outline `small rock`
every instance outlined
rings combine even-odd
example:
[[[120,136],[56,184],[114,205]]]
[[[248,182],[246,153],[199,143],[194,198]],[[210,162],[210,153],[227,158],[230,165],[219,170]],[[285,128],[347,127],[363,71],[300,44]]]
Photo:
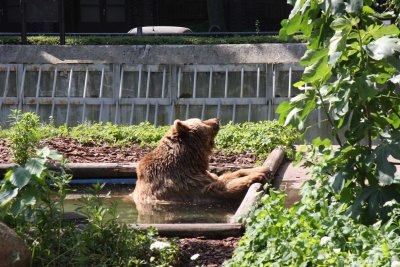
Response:
[[[18,237],[14,230],[10,228],[6,225],[0,221],[0,267],[19,267],[28,266],[30,257],[30,253],[26,245],[22,239]]]

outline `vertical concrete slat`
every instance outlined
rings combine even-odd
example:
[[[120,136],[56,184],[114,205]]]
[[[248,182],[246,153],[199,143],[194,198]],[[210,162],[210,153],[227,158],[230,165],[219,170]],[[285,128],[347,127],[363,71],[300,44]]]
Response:
[[[218,100],[217,113],[217,118],[220,118],[221,108],[221,99]]]
[[[224,93],[224,97],[227,98],[228,92],[228,67],[226,67],[225,74],[225,84]]]
[[[84,123],[82,122],[86,121],[85,116],[86,118],[86,104],[87,88],[89,75],[89,71],[88,68],[86,68],[84,84],[83,99],[83,106],[81,122]]]
[[[103,95],[104,79],[104,66],[102,67],[100,83],[99,93],[100,105],[99,118],[99,122],[102,122],[102,116],[104,105]]]
[[[244,69],[245,68],[241,67],[241,75],[240,90],[240,98],[244,97],[243,96],[244,84]]]
[[[112,82],[113,101],[115,104],[114,124],[118,124],[120,121],[120,115],[119,108],[120,110],[119,102],[120,94],[121,86],[120,88],[121,76],[121,68],[122,70],[121,64],[112,64],[113,68],[113,74],[112,72],[113,77]],[[112,122],[112,118],[111,115],[108,121]]]
[[[146,99],[149,98],[150,82],[151,74],[151,70],[148,66],[147,73],[147,77],[146,92]]]
[[[54,72],[54,76],[53,83],[51,100],[52,102],[51,112],[51,116],[54,120],[54,115],[55,103],[55,95],[57,82],[58,70],[58,66],[56,66]]]
[[[201,115],[201,120],[204,120],[205,114],[205,110],[206,102],[204,98],[203,101]]]
[[[260,94],[260,66],[257,66],[257,73],[256,88],[256,97],[258,98]]]
[[[146,106],[146,114],[145,117],[146,115],[145,120],[147,123],[149,120],[149,116],[150,102],[148,98],[146,102],[147,103]]]
[[[133,101],[131,106],[130,121],[130,125],[133,125],[133,118],[135,105]]]
[[[66,125],[69,126],[69,120],[70,110],[71,92],[72,85],[73,73],[73,67],[71,67],[70,72],[68,85],[67,94],[67,106],[66,121]]]
[[[115,75],[115,79],[117,79],[119,80],[119,84],[116,84],[114,85],[119,87],[118,94],[116,98],[115,105],[115,116],[114,123],[117,124],[121,122],[120,113],[121,113],[120,110],[121,109],[120,104],[122,96],[123,87],[124,71],[124,66],[122,66],[120,71],[120,75]],[[118,77],[119,76],[121,77]]]
[[[162,86],[161,94],[161,98],[164,98],[165,96],[166,79],[166,68],[164,65],[163,71]]]
[[[24,89],[26,70],[26,66],[23,64],[19,64],[18,67],[18,79],[19,91],[17,99],[18,103],[18,110],[22,111],[22,109],[24,101]]]
[[[170,78],[168,82],[169,92],[170,103],[169,118],[169,124],[172,124],[174,120],[175,114],[175,104],[177,99],[178,83],[178,69],[177,65],[171,65],[169,69],[170,69],[169,74]]]
[[[39,111],[39,106],[40,102],[39,104],[40,87],[41,79],[42,68],[40,65],[39,70],[38,77],[36,87],[35,102],[36,100],[36,107],[35,111],[37,115]]]
[[[155,105],[154,120],[154,124],[153,124],[156,128],[157,124],[158,112],[159,104],[157,100]]]
[[[186,105],[185,118],[186,120],[189,119],[189,106],[190,106],[188,102]]]
[[[251,101],[250,100],[248,107],[248,117],[247,121],[249,121],[250,123],[251,119],[252,105]]]
[[[209,83],[208,98],[210,98],[212,97],[212,85],[213,73],[213,69],[214,68],[210,67]]]
[[[142,77],[142,73],[143,65],[139,65],[138,78],[138,87],[137,98],[140,98],[141,89]]]
[[[232,123],[234,124],[236,120],[236,101],[233,105],[232,119]]]
[[[197,68],[196,66],[194,70],[194,74],[193,89],[192,98],[196,98],[197,82]]]
[[[271,114],[272,112],[271,107],[271,103],[273,87],[273,65],[271,64],[266,64],[266,95],[265,100],[266,98],[267,112],[267,119],[270,120],[271,120]]]
[[[4,88],[3,97],[0,102],[0,112],[2,107],[3,102],[7,96],[8,92],[9,79],[10,73],[10,66],[7,66],[7,70],[5,82]]]
[[[178,71],[177,86],[177,93],[176,98],[178,99],[180,98],[181,88],[181,78],[182,72],[181,74],[182,70],[180,66]]]
[[[0,103],[0,111],[1,113],[2,105],[4,101],[7,96],[8,92],[9,77],[10,71],[10,67],[8,64],[7,69],[6,78],[4,87],[3,98],[1,98]],[[1,116],[1,125],[5,124],[7,120],[5,117]]]

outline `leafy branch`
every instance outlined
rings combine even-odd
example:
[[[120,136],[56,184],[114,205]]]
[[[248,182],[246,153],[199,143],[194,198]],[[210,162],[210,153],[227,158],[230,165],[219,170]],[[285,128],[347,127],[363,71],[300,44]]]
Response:
[[[395,175],[396,170],[393,164],[388,161],[388,155],[400,160],[400,117],[399,88],[400,80],[400,30],[397,24],[387,24],[382,21],[395,18],[400,6],[400,1],[390,1],[383,10],[378,1],[349,0],[345,1],[311,0],[293,0],[288,2],[294,6],[288,19],[283,21],[280,33],[281,38],[289,39],[300,31],[308,38],[307,50],[300,62],[305,68],[302,78],[295,86],[300,87],[307,83],[309,89],[302,94],[280,105],[277,111],[280,115],[280,121],[296,126],[300,131],[310,124],[309,117],[318,108],[324,110],[324,115],[332,128],[332,136],[340,147],[337,151],[333,152],[319,139],[314,140],[313,159],[315,169],[322,184],[330,186],[337,199],[348,206],[348,214],[366,223],[371,223],[380,218],[385,220],[390,209],[383,208],[385,202],[395,199],[399,201],[400,186]]]

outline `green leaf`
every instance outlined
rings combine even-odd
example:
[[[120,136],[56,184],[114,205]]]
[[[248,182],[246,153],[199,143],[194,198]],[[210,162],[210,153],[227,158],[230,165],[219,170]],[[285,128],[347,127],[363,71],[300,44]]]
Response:
[[[297,122],[299,119],[299,113],[303,110],[301,109],[296,107],[292,109],[287,116],[284,124],[285,126],[291,124],[289,123],[293,123],[295,121]]]
[[[13,188],[15,189],[8,189],[4,191],[0,192],[0,207],[5,205],[10,201],[16,196],[17,196],[19,189],[17,188]]]
[[[367,78],[364,76],[361,77],[356,79],[355,83],[354,84],[354,88],[355,86],[361,99],[364,101],[368,100],[368,98],[372,98],[379,92],[372,87],[366,82]]]
[[[38,157],[43,158],[47,158],[50,153],[50,148],[46,146],[47,147],[45,147],[38,151],[37,152]]]
[[[50,152],[47,157],[48,158],[55,161],[62,161],[63,157],[63,156],[56,151],[52,150],[50,150]]]
[[[375,10],[370,7],[366,5],[364,5],[362,9],[363,13],[365,13],[370,15],[374,15],[376,13]]]
[[[311,83],[317,81],[322,81],[327,79],[329,75],[332,68],[332,67],[328,65],[328,61],[327,57],[320,58],[317,62],[312,65],[305,68],[303,75],[303,79],[305,82],[309,82]]]
[[[335,193],[337,194],[341,192],[344,187],[345,183],[345,180],[341,172],[338,172],[329,179],[329,183],[332,187]]]
[[[333,65],[338,61],[346,47],[347,35],[346,31],[344,30],[340,30],[342,31],[336,31],[334,35],[330,40],[329,49],[329,59],[328,64]]]
[[[15,186],[20,189],[27,185],[31,179],[31,175],[25,168],[19,167],[18,167],[11,173],[10,178],[10,182]]]
[[[13,204],[11,210],[14,216],[17,216],[26,205],[35,205],[36,203],[36,198],[30,191],[26,190],[21,194],[21,195]]]
[[[276,113],[280,114],[279,121],[280,123],[284,123],[286,117],[289,113],[292,108],[292,106],[289,101],[284,101],[277,107],[276,112]]]
[[[300,13],[298,13],[287,21],[286,31],[288,35],[291,35],[299,31],[299,30],[301,26],[302,18]]]
[[[397,36],[400,34],[400,30],[399,29],[396,25],[392,24],[390,25],[372,25],[368,28],[368,32],[367,33],[369,34],[376,40],[384,36],[388,36],[390,35]]]
[[[37,153],[38,157],[44,159],[48,158],[57,161],[61,161],[63,159],[62,155],[57,152],[57,151],[49,149],[48,147],[44,147],[44,148],[38,151]]]
[[[377,169],[378,180],[384,185],[389,185],[393,182],[396,169],[394,165],[388,161],[388,157],[391,153],[390,148],[388,144],[380,144],[375,150]]]
[[[393,56],[395,52],[400,52],[400,39],[391,37],[389,36],[384,36],[378,39],[379,40],[374,41],[367,45],[367,50],[370,57],[376,60],[380,60]]]
[[[306,66],[312,65],[322,58],[327,56],[329,51],[328,48],[322,48],[324,49],[314,50],[307,50],[302,58],[301,57],[300,63],[301,65]]]
[[[285,19],[281,21],[281,29],[279,31],[279,38],[284,41],[288,41],[289,37],[287,33],[286,28],[288,21],[289,20]]]
[[[337,31],[345,29],[348,31],[351,29],[351,23],[347,18],[341,17],[337,17],[330,25],[330,26],[333,30]]]
[[[351,207],[347,210],[347,214],[353,218],[357,219],[360,215],[362,210],[362,205],[369,197],[372,194],[378,190],[378,188],[374,186],[367,186],[369,187],[364,187],[359,194]]]
[[[34,176],[40,177],[42,173],[46,168],[45,164],[46,160],[39,158],[32,158],[28,159],[24,167],[31,175],[36,175]]]

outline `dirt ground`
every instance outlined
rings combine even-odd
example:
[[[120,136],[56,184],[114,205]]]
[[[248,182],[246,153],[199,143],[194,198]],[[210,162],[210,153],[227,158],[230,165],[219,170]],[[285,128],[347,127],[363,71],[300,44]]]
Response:
[[[81,143],[71,138],[55,138],[48,140],[43,140],[40,144],[40,146],[47,146],[61,153],[70,163],[86,163],[95,162],[112,163],[137,162],[146,154],[150,151],[150,149],[141,147],[138,145],[134,144],[122,147],[115,147],[105,143],[101,143],[97,144],[92,142]],[[221,165],[230,165],[235,164],[243,166],[244,165],[252,165],[259,160],[256,156],[250,153],[233,153],[225,154],[221,152],[215,152],[210,159],[210,163]],[[6,140],[0,138],[0,163],[12,163],[11,153],[7,145]]]
[[[105,143],[98,144],[91,142],[81,143],[71,138],[54,138],[50,140],[45,140],[41,142],[40,146],[47,146],[61,153],[68,161],[73,163],[106,162],[110,163],[123,162],[137,162],[146,154],[151,150],[134,144],[123,147],[114,147]],[[210,266],[208,267],[220,266],[227,259],[231,258],[233,252],[240,238],[230,237],[221,240],[209,239],[201,237],[195,238],[180,238],[178,244],[181,249],[179,266],[185,267],[196,266]],[[221,166],[234,164],[241,165],[252,165],[259,160],[256,156],[249,153],[235,153],[225,154],[221,152],[216,152],[211,157],[210,162]],[[5,140],[0,138],[0,163],[11,163],[12,159],[10,150]]]

